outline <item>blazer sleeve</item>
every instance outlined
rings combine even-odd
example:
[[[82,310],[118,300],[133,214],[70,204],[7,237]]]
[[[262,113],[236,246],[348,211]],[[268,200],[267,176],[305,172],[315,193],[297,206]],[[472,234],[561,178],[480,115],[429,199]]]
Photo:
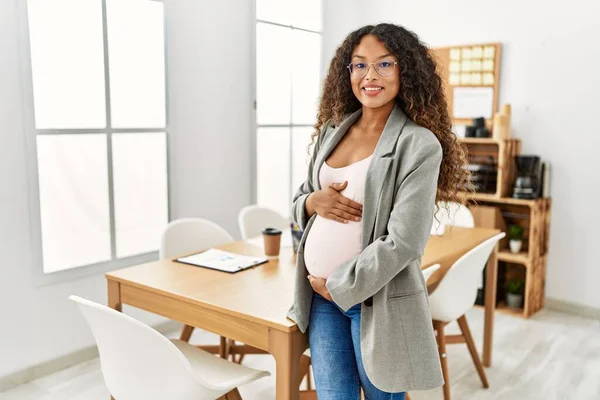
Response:
[[[305,205],[307,197],[313,192],[316,191],[312,181],[313,171],[318,153],[328,128],[329,128],[330,122],[328,121],[319,136],[317,137],[309,163],[307,177],[305,181],[299,188],[294,196],[292,206],[291,214],[293,219],[299,226],[302,231],[304,231],[309,219],[306,214]]]
[[[422,257],[431,230],[440,164],[442,159],[442,148],[438,141],[422,145],[411,158],[408,164],[408,173],[397,186],[394,203],[387,226],[388,234],[378,238],[365,248],[362,253],[338,267],[327,280],[326,285],[334,301],[345,311],[357,304],[361,303],[378,292],[406,267]]]

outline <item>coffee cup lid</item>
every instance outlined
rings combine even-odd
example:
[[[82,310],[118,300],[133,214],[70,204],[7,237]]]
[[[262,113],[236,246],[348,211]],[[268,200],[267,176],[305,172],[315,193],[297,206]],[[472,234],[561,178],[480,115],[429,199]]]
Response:
[[[266,228],[261,232],[265,235],[280,235],[282,234],[281,230],[274,228]]]

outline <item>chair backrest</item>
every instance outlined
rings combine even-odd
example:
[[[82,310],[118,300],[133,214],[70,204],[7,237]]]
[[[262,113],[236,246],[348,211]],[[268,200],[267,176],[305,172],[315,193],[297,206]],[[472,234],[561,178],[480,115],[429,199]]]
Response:
[[[114,398],[122,400],[153,399],[183,399],[216,398],[220,393],[193,370],[188,360],[175,345],[162,335],[148,326],[124,314],[110,308],[76,296],[70,296],[69,299],[77,304],[88,323],[98,346],[102,373],[107,387]]]
[[[427,282],[430,277],[439,269],[441,265],[439,264],[435,264],[431,266],[430,266],[423,270],[422,269],[422,273],[424,277],[425,282]]]
[[[475,225],[473,215],[467,206],[458,203],[450,202],[439,202],[437,205],[437,209],[435,213],[432,225],[431,234],[443,234],[446,226],[451,225],[461,227],[474,227]]]
[[[452,321],[465,314],[474,305],[481,276],[487,261],[496,244],[506,235],[502,232],[475,247],[458,259],[450,268],[439,283],[437,287],[429,297],[430,305],[434,318],[446,321]]]
[[[172,221],[168,224],[162,235],[159,256],[162,259],[180,256],[222,245],[234,241],[234,239],[227,231],[217,224],[209,220],[198,218],[183,218]]]
[[[240,231],[243,240],[261,235],[263,229],[269,227],[276,228],[285,232],[285,230],[290,229],[290,220],[279,213],[271,209],[257,205],[250,205],[245,207],[239,212],[238,221]]]

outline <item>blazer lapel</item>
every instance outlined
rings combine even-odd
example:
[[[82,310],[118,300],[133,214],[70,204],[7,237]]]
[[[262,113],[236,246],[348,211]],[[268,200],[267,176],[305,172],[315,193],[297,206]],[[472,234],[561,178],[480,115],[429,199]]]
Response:
[[[394,151],[397,140],[402,130],[408,119],[402,110],[397,105],[390,115],[375,149],[374,156],[367,172],[365,187],[365,193],[363,209],[363,248],[367,246],[371,243],[371,237],[377,216],[381,199],[381,193],[385,183],[394,185],[394,182],[387,182],[388,172],[393,161],[395,153]]]

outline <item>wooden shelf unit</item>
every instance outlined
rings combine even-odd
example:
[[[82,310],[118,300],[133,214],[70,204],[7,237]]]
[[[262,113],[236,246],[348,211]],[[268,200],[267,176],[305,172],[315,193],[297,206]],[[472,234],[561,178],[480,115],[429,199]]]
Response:
[[[487,218],[484,222],[476,223],[477,226],[496,228],[507,232],[507,236],[499,243],[498,261],[506,264],[508,272],[517,270],[519,276],[523,276],[525,280],[524,306],[520,311],[523,317],[527,318],[543,308],[545,297],[545,286],[551,203],[551,199],[547,198],[532,200],[526,200],[507,198],[497,198],[476,194],[467,197],[467,203],[474,214],[485,211],[494,211],[496,215],[492,218]],[[518,254],[513,254],[508,248],[508,228],[509,224],[517,224],[525,228],[523,249]],[[509,307],[508,314],[515,314],[517,310]],[[499,291],[505,289],[498,287]]]
[[[520,153],[521,147],[521,141],[518,139],[513,139],[475,138],[459,138],[458,141],[466,146],[469,159],[477,157],[483,157],[492,159],[497,167],[496,189],[494,193],[481,193],[481,195],[490,196],[494,198],[506,197],[511,194],[516,171],[514,157]]]

